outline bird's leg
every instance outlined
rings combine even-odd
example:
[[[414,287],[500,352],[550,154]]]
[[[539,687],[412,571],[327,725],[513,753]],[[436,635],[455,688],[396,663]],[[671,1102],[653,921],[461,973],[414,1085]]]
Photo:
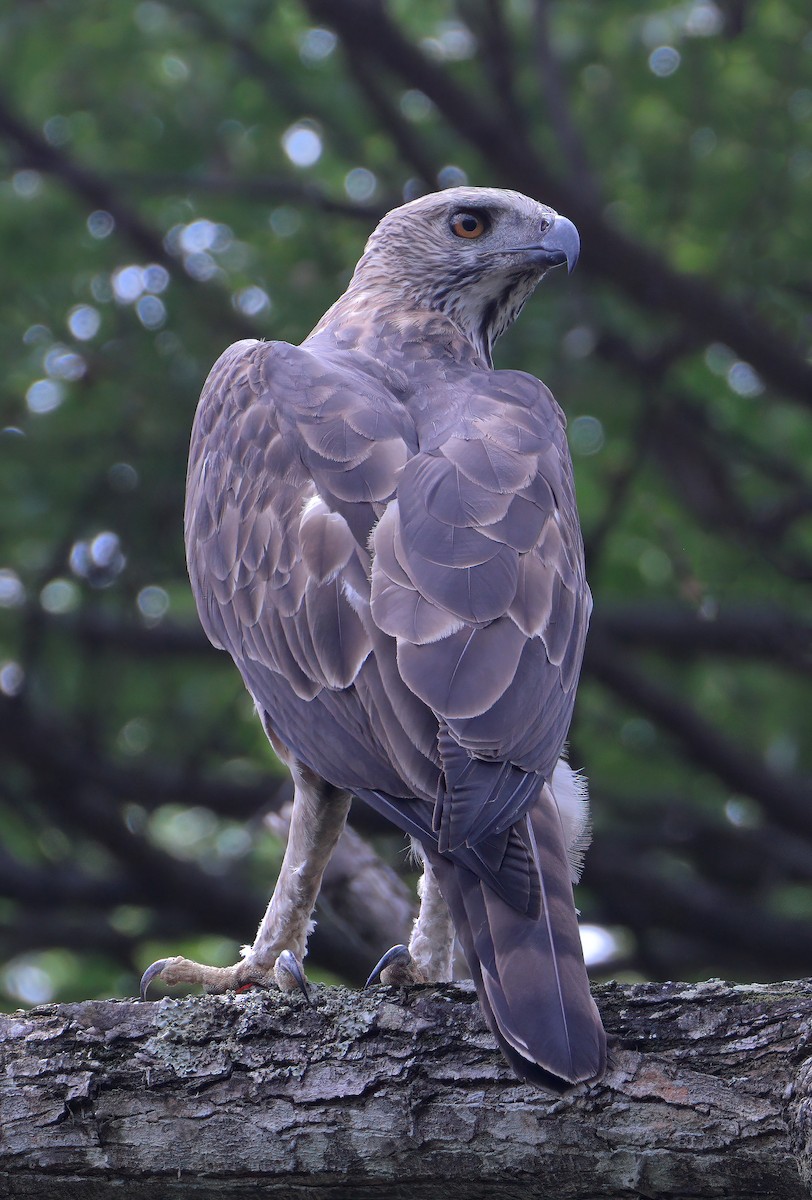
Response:
[[[243,948],[241,961],[227,968],[212,967],[179,957],[160,960],[149,967],[142,978],[141,993],[143,999],[151,981],[159,976],[166,984],[199,983],[211,992],[221,992],[250,985],[267,986],[273,981],[286,992],[298,988],[307,996],[307,986],[302,966],[308,935],[312,927],[311,917],[326,866],[344,828],[351,801],[349,794],[326,783],[300,764],[291,764],[295,788],[289,836],[277,883],[252,945]]]
[[[370,975],[367,984],[380,977],[381,982],[388,985],[430,982],[449,982],[452,978],[454,931],[449,912],[440,892],[435,875],[428,861],[419,851],[419,847],[415,844],[414,849],[423,862],[423,874],[418,884],[418,892],[421,902],[418,916],[414,923],[408,947],[401,945],[394,946],[383,956]]]

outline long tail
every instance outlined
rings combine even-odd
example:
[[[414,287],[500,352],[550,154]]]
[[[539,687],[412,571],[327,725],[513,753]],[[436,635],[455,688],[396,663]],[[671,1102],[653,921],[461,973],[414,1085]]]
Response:
[[[543,788],[530,814],[526,818],[536,843],[541,889],[541,915],[536,919],[518,913],[471,871],[432,850],[427,851],[475,982],[484,1014],[503,1052],[519,1076],[558,1093],[575,1084],[596,1079],[604,1071],[606,1048],[604,1029],[590,991],[581,946],[568,861],[559,813],[548,789]]]

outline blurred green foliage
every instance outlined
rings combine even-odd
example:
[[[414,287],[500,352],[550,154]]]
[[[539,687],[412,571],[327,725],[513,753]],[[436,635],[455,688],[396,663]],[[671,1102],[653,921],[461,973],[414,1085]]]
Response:
[[[796,974],[809,950],[803,934],[812,906],[812,818],[803,818],[810,769],[809,584],[812,573],[812,429],[808,367],[812,189],[812,16],[802,0],[654,3],[513,0],[333,5],[338,36],[324,22],[328,3],[103,3],[98,0],[40,0],[0,12],[0,345],[0,753],[0,1001],[132,991],[134,971],[160,952],[186,950],[227,960],[272,879],[280,848],[247,819],[281,778],[235,669],[199,639],[181,551],[184,462],[195,403],[210,363],[240,335],[299,341],[343,288],[378,215],[407,196],[456,182],[523,187],[525,167],[553,181],[549,201],[584,223],[584,262],[572,279],[551,277],[497,350],[497,361],[544,377],[568,413],[596,613],[596,657],[588,663],[572,737],[573,759],[593,781],[596,840],[579,900],[586,919],[623,932],[619,969],[645,974]],[[697,276],[707,297],[725,298],[735,323],[673,296],[669,270]],[[351,16],[383,12],[428,73],[389,58],[377,17],[360,33]],[[649,294],[626,273],[616,238],[650,252]],[[620,677],[629,669],[658,692],[653,702]],[[482,146],[483,112],[502,135]],[[795,387],[779,366],[794,361]]]

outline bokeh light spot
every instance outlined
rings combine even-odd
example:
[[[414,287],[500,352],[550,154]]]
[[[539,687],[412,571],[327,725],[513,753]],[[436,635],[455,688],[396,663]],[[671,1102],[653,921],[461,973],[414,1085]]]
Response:
[[[42,189],[43,181],[40,173],[32,169],[24,169],[15,172],[12,177],[12,188],[15,194],[22,199],[30,200],[38,196]]]
[[[435,106],[428,96],[420,90],[410,88],[401,95],[399,105],[401,113],[409,120],[419,122],[429,119],[435,111]]]
[[[330,30],[318,27],[307,29],[299,39],[299,54],[302,62],[308,66],[321,63],[333,53],[337,44],[337,35]]]
[[[748,363],[741,361],[736,361],[729,368],[726,376],[729,387],[738,395],[747,398],[752,398],[764,393],[764,385],[758,374]]]
[[[301,227],[301,214],[295,209],[289,206],[281,206],[272,210],[269,216],[269,223],[273,232],[277,237],[286,238],[294,236]]]
[[[368,201],[375,193],[377,186],[377,179],[374,173],[365,168],[353,168],[346,176],[344,183],[345,190],[351,199],[358,202]]]
[[[53,999],[55,993],[52,979],[43,968],[29,961],[18,959],[7,965],[0,974],[4,991],[27,1005],[35,1005],[45,1003]]]
[[[107,477],[112,487],[118,492],[125,493],[135,490],[139,483],[138,473],[131,464],[124,462],[114,463],[108,470]]]
[[[0,607],[7,608],[21,607],[25,603],[26,593],[23,583],[15,571],[9,568],[0,569]]]
[[[323,142],[320,132],[314,124],[307,122],[297,122],[286,130],[282,137],[283,150],[291,162],[298,167],[304,168],[314,165],[321,157],[323,150]]]
[[[78,606],[80,598],[78,588],[72,581],[62,578],[57,578],[48,582],[42,589],[40,593],[40,604],[45,611],[54,615],[61,615],[75,610]]]
[[[27,407],[31,413],[39,415],[49,413],[61,405],[65,397],[65,390],[62,383],[51,379],[36,380],[28,389],[25,396]]]
[[[569,427],[569,440],[573,453],[583,456],[589,456],[598,453],[603,447],[605,443],[605,435],[602,423],[595,416],[585,415],[576,418]]]
[[[120,731],[116,741],[118,748],[124,753],[130,755],[140,755],[146,751],[152,740],[152,730],[148,722],[142,718],[136,717],[127,722]]]
[[[456,165],[448,164],[440,170],[437,177],[438,184],[441,189],[468,185],[468,178],[466,172]]]
[[[162,300],[153,294],[140,297],[136,304],[136,313],[141,324],[149,330],[158,329],[164,324],[167,315],[165,306]]]
[[[591,966],[608,963],[617,956],[619,949],[618,941],[609,930],[601,926],[588,924],[584,924],[579,927],[580,937],[586,965]]]
[[[656,76],[664,78],[673,74],[678,70],[681,60],[681,55],[674,47],[665,45],[656,47],[649,56],[648,63],[650,69]]]
[[[142,616],[152,623],[160,621],[168,611],[170,604],[169,596],[164,588],[154,585],[148,585],[140,590],[137,597],[137,606]]]
[[[85,360],[81,355],[65,346],[57,343],[49,349],[44,359],[45,371],[49,377],[70,381],[74,381],[80,378],[85,374],[87,369]]]
[[[271,309],[270,296],[259,286],[254,285],[242,289],[235,294],[232,301],[235,308],[246,316],[256,316]]]
[[[20,694],[24,686],[25,674],[20,664],[14,661],[7,661],[0,665],[0,692],[9,697],[14,697]]]
[[[98,310],[90,305],[83,304],[76,306],[69,311],[67,322],[68,328],[73,337],[81,341],[87,341],[91,339],[98,333],[101,322],[101,316]]]
[[[96,210],[89,215],[86,222],[87,228],[92,237],[96,239],[101,240],[109,236],[113,231],[115,227],[115,221],[113,217],[109,212],[102,210]]]

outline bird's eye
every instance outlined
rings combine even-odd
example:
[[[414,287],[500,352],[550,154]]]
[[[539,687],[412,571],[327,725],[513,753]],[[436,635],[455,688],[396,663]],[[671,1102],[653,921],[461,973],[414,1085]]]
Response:
[[[477,239],[485,232],[486,227],[483,219],[474,213],[463,212],[455,215],[451,221],[451,230],[456,236],[467,239]]]

